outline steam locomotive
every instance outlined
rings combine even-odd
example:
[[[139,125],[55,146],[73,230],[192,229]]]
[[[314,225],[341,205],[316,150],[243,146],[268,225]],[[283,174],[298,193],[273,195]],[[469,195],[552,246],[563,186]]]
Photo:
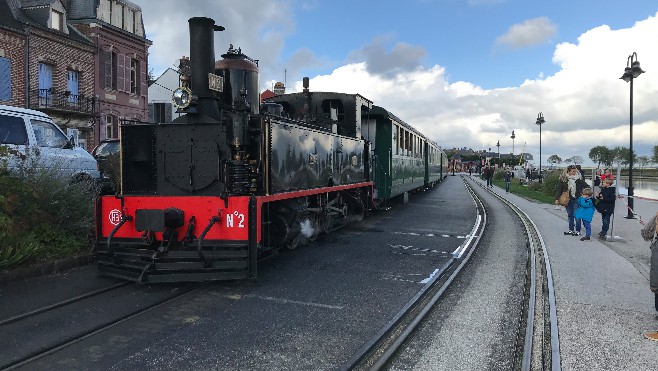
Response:
[[[214,55],[214,32],[224,30],[211,19],[198,17],[189,19],[191,59],[180,61],[181,87],[174,92],[173,101],[183,115],[169,123],[123,122],[120,128],[121,185],[117,194],[98,197],[96,212],[96,253],[98,269],[104,274],[140,282],[204,281],[256,278],[257,261],[281,249],[292,249],[352,221],[359,220],[386,201],[435,184],[447,175],[447,158],[437,145],[394,115],[359,94],[311,92],[304,78],[304,92],[277,96],[262,104],[258,93],[258,63],[231,46],[218,62]]]

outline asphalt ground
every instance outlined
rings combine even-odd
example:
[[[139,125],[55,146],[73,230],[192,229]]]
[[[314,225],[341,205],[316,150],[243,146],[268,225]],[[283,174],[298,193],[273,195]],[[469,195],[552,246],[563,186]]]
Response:
[[[525,271],[528,253],[524,229],[517,216],[506,206],[483,188],[471,183],[478,196],[484,203],[487,214],[487,227],[468,266],[462,271],[432,312],[391,365],[390,370],[510,370],[514,368],[514,355],[520,322],[523,315]],[[461,177],[449,177],[448,182],[462,183]]]
[[[25,369],[103,369],[126,370],[142,369],[305,370],[332,369],[338,367],[377,332],[423,286],[423,282],[450,257],[450,253],[463,242],[475,222],[475,205],[461,181],[453,178],[428,191],[413,195],[407,205],[399,206],[317,240],[312,244],[281,255],[260,265],[258,280],[211,283],[177,301],[155,309],[140,317],[119,324],[108,331],[84,338],[75,344],[43,358]],[[77,292],[80,281],[97,280],[93,272],[79,275],[67,274],[15,281],[0,286],[0,298],[11,306],[12,296],[21,293],[20,310],[29,310],[30,297],[36,304],[56,300],[49,297],[48,287],[59,287],[61,291]],[[70,317],[61,325],[67,328],[86,325],[87,317],[76,323],[82,312],[120,313],[168,290],[179,290],[176,285],[156,285],[159,289],[148,286],[122,290],[95,300],[88,307],[69,307]],[[20,342],[30,342],[27,337],[16,337],[11,349],[20,349]],[[57,340],[64,331],[53,326],[52,341]],[[39,337],[41,344],[49,340]]]

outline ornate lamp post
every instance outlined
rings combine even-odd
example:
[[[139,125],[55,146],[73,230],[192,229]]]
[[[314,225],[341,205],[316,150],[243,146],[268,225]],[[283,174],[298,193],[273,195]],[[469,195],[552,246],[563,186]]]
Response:
[[[633,179],[633,80],[641,74],[645,72],[640,67],[636,52],[633,52],[627,59],[627,64],[624,73],[620,79],[630,83],[630,144],[629,175],[628,198],[628,212],[626,218],[631,219],[635,218],[633,210],[634,206]]]
[[[539,145],[540,152],[539,173],[539,182],[542,183],[542,165],[541,136],[541,127],[545,122],[544,117],[542,112],[540,112],[537,117],[536,124],[539,125],[540,142]]]
[[[514,162],[514,156],[513,158],[515,150],[514,149],[514,140],[516,136],[515,135],[514,131],[513,129],[512,134],[510,138],[513,140],[513,148],[512,155],[512,159],[511,160],[513,164]]]
[[[500,144],[498,139],[496,146],[497,146],[498,162],[499,164],[500,162]]]

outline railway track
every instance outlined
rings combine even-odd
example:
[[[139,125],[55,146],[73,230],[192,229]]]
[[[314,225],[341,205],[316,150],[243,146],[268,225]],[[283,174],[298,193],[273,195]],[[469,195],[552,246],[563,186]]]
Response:
[[[551,267],[542,237],[532,220],[514,204],[492,191],[492,195],[508,206],[521,222],[526,235],[528,253],[523,311],[520,322],[514,358],[514,368],[520,370],[561,370],[557,324],[557,317]],[[386,368],[395,357],[397,353],[425,318],[450,285],[470,260],[486,228],[487,222],[487,212],[482,201],[465,179],[464,182],[476,205],[478,213],[474,227],[466,241],[454,252],[452,259],[437,271],[431,281],[416,295],[372,338],[341,366],[341,370],[377,370]]]
[[[85,299],[89,298],[132,284],[131,282],[123,282],[89,292],[52,304],[18,315],[7,318],[0,321],[0,326],[3,326],[41,314],[54,309],[79,302]]]
[[[107,321],[96,323],[92,326],[78,331],[63,337],[17,356],[10,360],[4,360],[0,366],[0,370],[11,370],[25,367],[30,368],[30,364],[44,357],[57,352],[80,341],[108,330],[122,323],[146,314],[156,309],[182,298],[199,290],[205,283],[200,283],[181,290],[175,290],[171,295],[129,312],[113,318]],[[31,320],[35,322],[35,317],[58,309],[108,292],[129,285],[133,285],[132,282],[121,283],[68,299],[55,304],[40,308],[21,315],[8,318],[0,322],[0,328],[4,332],[10,332],[9,326],[15,326],[20,327],[23,321]]]

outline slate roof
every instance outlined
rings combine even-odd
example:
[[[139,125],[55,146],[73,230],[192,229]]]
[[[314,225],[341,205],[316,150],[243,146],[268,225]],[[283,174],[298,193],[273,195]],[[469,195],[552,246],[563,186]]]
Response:
[[[21,0],[22,6],[23,7],[25,8],[30,7],[45,5],[50,5],[56,1],[58,0]]]
[[[24,34],[24,25],[15,18],[13,13],[14,13],[12,9],[7,1],[0,1],[0,27]]]
[[[51,29],[47,26],[50,5],[57,0],[0,0],[0,27],[10,29],[24,34],[26,26],[35,27],[54,32],[59,32]],[[93,46],[93,42],[88,38],[70,25],[66,24],[69,34],[61,33],[62,37],[69,38],[78,42]],[[21,8],[21,6],[28,8],[26,9]]]

